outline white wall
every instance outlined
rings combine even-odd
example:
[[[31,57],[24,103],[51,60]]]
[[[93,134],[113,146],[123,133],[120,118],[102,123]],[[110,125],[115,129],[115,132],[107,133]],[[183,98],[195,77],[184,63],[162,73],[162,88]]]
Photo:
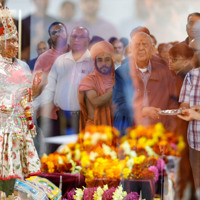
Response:
[[[101,8],[99,12],[100,16],[108,20],[118,27],[119,31],[121,31],[123,23],[127,21],[133,22],[133,28],[141,21],[134,20],[132,16],[134,15],[134,7],[133,7],[135,0],[101,0]],[[173,27],[169,27],[169,32],[166,35],[166,37],[162,36],[162,31],[166,32],[168,29],[164,30],[163,27],[158,27],[155,29],[156,24],[154,24],[154,29],[151,25],[151,21],[146,22],[140,25],[146,25],[150,30],[155,35],[159,42],[163,42],[179,40],[183,40],[186,36],[185,27],[186,21],[186,17],[190,11],[191,12],[197,11],[196,8],[200,7],[200,6],[197,0],[176,0],[177,4],[183,5],[181,3],[187,4],[186,9],[182,12],[182,17],[176,17],[177,21],[172,24]],[[34,7],[33,0],[7,0],[7,6],[11,9],[19,10],[20,8],[22,11],[22,17],[26,16],[30,13],[34,11]],[[48,13],[54,17],[58,16],[59,9],[61,4],[64,0],[49,0],[49,4]],[[77,13],[76,18],[80,18],[81,14],[79,9],[77,9]],[[178,33],[177,36],[171,32],[177,29]],[[79,0],[72,0],[74,2],[78,4]],[[177,10],[177,16],[179,15],[179,10]],[[165,9],[161,5],[160,9]],[[166,16],[167,19],[172,16]],[[146,0],[149,1],[151,0]],[[168,1],[170,0],[165,0]]]

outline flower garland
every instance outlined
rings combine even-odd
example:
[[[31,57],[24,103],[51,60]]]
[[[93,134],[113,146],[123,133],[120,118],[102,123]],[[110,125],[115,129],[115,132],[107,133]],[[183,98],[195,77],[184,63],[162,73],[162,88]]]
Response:
[[[117,147],[119,140],[120,133],[119,132],[116,128],[108,126],[102,125],[100,126],[89,126],[83,131],[79,133],[78,141],[77,141],[80,145],[80,147],[82,150],[91,151],[98,145],[98,146],[102,146],[102,144],[105,144],[109,146]]]
[[[108,186],[109,185],[105,185],[101,188],[102,187],[87,188],[83,187],[83,189],[78,188],[76,189],[77,190],[73,189],[67,194],[67,199],[70,200],[129,200],[131,196],[133,200],[139,200],[139,196],[136,192],[132,193],[131,192],[128,196],[126,191],[123,191],[123,189],[122,185],[119,186],[115,188],[113,187],[109,189]]]
[[[118,149],[116,147],[116,141],[118,141],[118,132],[111,127],[103,126],[98,127],[93,126],[88,128],[85,132],[80,133],[77,143],[61,146],[54,161],[47,162],[51,160],[51,155],[47,156],[42,163],[44,163],[42,170],[46,172],[70,172],[70,169],[64,169],[60,167],[56,167],[59,159],[59,155],[65,156],[67,159],[65,163],[71,163],[74,169],[79,165],[82,173],[85,177],[86,186],[88,187],[103,186],[103,184],[107,184],[111,187],[116,187],[118,183],[117,180],[124,179],[136,180],[139,179],[152,179],[157,182],[160,173],[165,169],[165,161],[158,156],[161,155],[179,155],[184,146],[182,138],[176,136],[172,133],[167,133],[161,123],[156,124],[156,125],[148,127],[139,126],[134,129],[128,129],[128,135],[124,137],[120,140],[120,145]],[[112,185],[109,183],[113,181]]]
[[[33,137],[37,136],[36,135],[35,127],[33,123],[32,113],[32,109],[29,105],[28,107],[28,102],[31,102],[32,101],[31,90],[29,87],[29,92],[28,96],[23,97],[21,101],[20,102],[21,105],[24,110],[24,113],[26,117],[27,125],[28,129],[30,130]]]
[[[131,153],[131,151],[134,151],[139,155],[153,156],[166,155],[180,156],[181,151],[184,149],[185,145],[183,138],[183,137],[175,135],[174,133],[166,131],[161,123],[157,123],[156,125],[152,125],[148,127],[141,126],[137,126],[135,129],[129,128],[127,129],[128,133],[128,135],[121,138],[121,142],[120,149],[121,157],[128,155],[128,157]],[[123,143],[126,143],[126,145],[123,145]],[[128,144],[129,147],[127,147],[127,143]]]
[[[69,160],[65,154],[52,153],[51,155],[50,153],[48,157],[45,153],[41,159],[41,171],[51,173],[57,173],[55,172],[64,173],[68,172],[72,173],[76,173],[76,170],[80,170],[73,161],[74,160]]]

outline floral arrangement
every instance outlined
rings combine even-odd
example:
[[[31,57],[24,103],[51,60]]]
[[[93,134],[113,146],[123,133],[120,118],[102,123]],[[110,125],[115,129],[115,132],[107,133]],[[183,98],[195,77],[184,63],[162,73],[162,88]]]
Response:
[[[110,188],[110,186],[116,186],[120,182],[116,180],[125,179],[153,179],[157,181],[159,177],[159,173],[164,170],[165,166],[165,161],[162,159],[158,157],[153,156],[149,157],[147,157],[143,155],[136,157],[130,157],[132,158],[127,157],[123,160],[107,158],[99,157],[93,161],[91,161],[88,154],[86,153],[87,154],[81,158],[85,160],[80,161],[82,162],[82,168],[81,173],[85,176],[85,180],[87,187],[103,186],[103,184],[108,184]]]
[[[94,146],[92,151],[87,151],[84,149],[80,147],[82,146],[78,143],[75,144],[70,144],[61,146],[56,152],[47,156],[48,155],[44,155],[41,159],[42,167],[42,171],[45,172],[53,173],[54,172],[58,172],[63,173],[65,168],[61,168],[59,163],[62,163],[62,159],[64,163],[68,163],[67,167],[66,165],[66,170],[68,170],[68,165],[73,163],[73,165],[80,166],[79,168],[81,169],[81,167],[91,169],[94,164],[96,162],[95,166],[99,163],[95,161],[98,159],[101,160],[101,158],[104,158],[108,160],[104,160],[104,164],[107,163],[107,168],[109,168],[108,165],[110,165],[111,161],[113,162],[114,159],[116,163],[117,157],[117,148],[113,147],[114,146],[109,146],[103,143],[99,145]],[[118,176],[119,178],[120,176],[120,172]],[[111,171],[116,170],[116,168]],[[64,172],[68,172],[70,171],[66,171]]]
[[[115,143],[118,137],[118,132],[113,128],[106,126],[93,126],[87,128],[84,136],[81,132],[78,141],[74,144],[70,144],[62,146],[59,148],[57,153],[50,154],[49,156],[45,155],[41,158],[42,167],[42,171],[51,173],[56,172],[74,172],[78,165],[80,165],[81,173],[84,175],[87,186],[94,187],[94,179],[106,179],[119,180],[120,178],[127,179],[142,179],[151,178],[156,181],[158,178],[158,173],[164,169],[165,163],[162,159],[158,158],[158,154],[155,153],[151,145],[145,147],[140,145],[144,139],[140,140],[140,139],[135,140],[136,137],[135,130],[130,130],[126,140],[122,139],[118,150],[113,144]],[[152,138],[152,130],[142,127],[139,127],[138,135],[144,138],[145,134],[150,138]],[[157,137],[163,136],[163,128],[160,124],[154,125],[154,132],[158,132]],[[87,147],[87,145],[96,144],[97,141],[101,141],[99,145],[95,145],[91,148]],[[99,185],[108,184],[105,180]],[[139,142],[139,146],[137,146],[136,142]],[[148,133],[144,133],[146,129]],[[101,137],[98,135],[102,133]],[[92,139],[95,138],[99,139]]]
[[[82,150],[90,151],[94,149],[97,145],[100,146],[103,144],[105,144],[109,146],[117,147],[117,145],[119,142],[119,138],[120,134],[118,130],[116,128],[108,126],[102,125],[100,126],[89,126],[83,131],[79,133],[79,135],[77,143],[79,143]]]
[[[130,128],[126,131],[128,131],[128,135],[121,138],[119,153],[120,151],[120,157],[122,158],[128,155],[129,156],[132,154],[136,153],[138,155],[143,155],[150,156],[154,155],[156,156],[165,155],[180,156],[181,151],[184,149],[185,145],[183,138],[183,137],[175,135],[174,133],[166,131],[161,123],[157,123],[156,125],[152,125],[148,127],[141,126],[137,126],[135,129]]]
[[[110,186],[117,186],[120,178],[123,165],[119,162],[124,162],[117,159],[114,160],[106,158],[97,158],[96,160],[89,165],[85,167],[82,168],[81,172],[85,177],[86,186],[91,187],[97,186],[95,184],[101,185],[101,186],[106,183]]]
[[[118,149],[116,144],[119,140],[119,132],[114,128],[107,126],[95,126],[87,127],[86,131],[80,133],[77,143],[65,145],[60,147],[57,153],[43,156],[41,160],[42,166],[42,171],[51,173],[56,172],[74,172],[78,168],[85,177],[86,186],[94,188],[99,186],[103,187],[103,185],[108,184],[108,188],[117,187],[120,179],[128,179],[132,180],[137,179],[152,179],[156,182],[159,177],[159,173],[165,169],[165,161],[159,157],[162,155],[179,155],[184,146],[183,140],[172,133],[167,133],[161,123],[148,127],[139,126],[134,129],[128,129],[128,135],[121,138]],[[78,165],[82,167],[77,167]]]
[[[76,164],[73,160],[68,158],[66,155],[67,154],[61,154],[54,152],[56,153],[49,154],[48,157],[45,153],[41,159],[41,170],[42,172],[55,173],[64,173],[68,172],[70,173],[74,173],[78,170],[80,170],[80,168],[76,166]]]
[[[144,155],[140,155],[142,156],[131,158],[132,159],[127,159],[126,165],[124,167],[122,171],[122,176],[120,176],[124,179],[152,179],[155,181],[157,181],[159,177],[159,173],[164,170],[165,166],[165,161],[160,158],[152,156],[153,157],[145,157]]]
[[[124,199],[125,200],[139,200],[139,196],[137,192],[132,192],[128,194]]]
[[[135,200],[139,200],[139,195],[135,192],[133,192],[127,195],[126,191],[123,191],[122,185],[119,186],[115,188],[113,187],[109,189],[107,185],[102,186],[104,187],[85,188],[81,189],[79,188],[75,189],[77,190],[73,189],[68,193],[67,198],[69,200],[128,200],[130,199]]]

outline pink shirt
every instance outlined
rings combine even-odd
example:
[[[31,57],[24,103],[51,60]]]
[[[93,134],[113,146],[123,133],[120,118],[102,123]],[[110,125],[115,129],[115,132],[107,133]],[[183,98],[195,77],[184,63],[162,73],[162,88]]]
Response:
[[[67,52],[61,52],[54,49],[49,49],[38,57],[37,61],[36,61],[33,73],[33,77],[34,75],[40,72],[42,72],[42,74],[40,86],[42,85],[42,91],[46,85],[48,80],[47,78],[50,71],[54,63],[57,58],[58,57]],[[57,115],[56,112],[57,110],[58,112],[59,108],[55,106],[53,102],[52,102],[43,106],[38,110],[37,117],[41,116],[52,119],[57,119]],[[66,50],[69,51],[69,50],[70,49]]]

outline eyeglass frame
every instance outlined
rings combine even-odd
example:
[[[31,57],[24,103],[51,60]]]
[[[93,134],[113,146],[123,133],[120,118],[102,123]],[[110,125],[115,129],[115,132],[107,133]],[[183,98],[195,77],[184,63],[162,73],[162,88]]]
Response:
[[[56,30],[53,30],[51,33],[51,35],[55,36],[57,33],[64,33],[65,31],[65,29],[64,28],[60,28]]]
[[[170,59],[173,63],[178,61],[179,60],[186,60],[186,58],[178,58],[180,59],[176,58],[173,58],[169,56],[168,59],[169,61]]]
[[[75,39],[73,40],[78,39],[89,39],[89,37],[87,36],[82,36],[74,35],[70,35],[70,38]]]

